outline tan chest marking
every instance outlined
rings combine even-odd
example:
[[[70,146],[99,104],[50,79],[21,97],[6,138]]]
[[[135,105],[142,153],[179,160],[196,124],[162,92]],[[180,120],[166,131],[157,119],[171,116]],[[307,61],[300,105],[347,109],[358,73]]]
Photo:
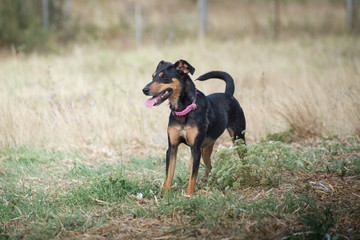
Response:
[[[170,141],[170,143],[175,145],[178,144],[179,144],[180,139],[183,138],[188,145],[193,146],[193,145],[198,134],[198,130],[197,127],[192,127],[188,126],[182,127],[180,125],[176,125],[174,126],[170,126],[168,129],[168,133]]]

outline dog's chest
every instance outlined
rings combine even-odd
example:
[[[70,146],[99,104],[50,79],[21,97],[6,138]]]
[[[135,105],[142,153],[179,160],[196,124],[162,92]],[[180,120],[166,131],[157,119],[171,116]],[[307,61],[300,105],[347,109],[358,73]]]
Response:
[[[168,127],[168,131],[169,139],[172,144],[177,144],[183,142],[190,146],[192,146],[193,145],[198,134],[198,128],[194,126],[189,126],[173,125],[175,126],[170,126]]]
[[[189,145],[187,137],[187,133],[186,133],[185,129],[181,129],[179,132],[179,137],[183,139],[187,145],[188,143]]]

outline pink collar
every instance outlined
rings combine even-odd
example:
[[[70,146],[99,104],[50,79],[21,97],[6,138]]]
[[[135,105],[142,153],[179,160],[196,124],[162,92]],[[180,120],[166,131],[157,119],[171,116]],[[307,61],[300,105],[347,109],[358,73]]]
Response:
[[[196,99],[198,92],[196,88],[195,90],[195,96],[193,100],[192,104],[188,105],[184,110],[180,112],[174,111],[172,109],[172,114],[178,116],[183,116],[187,114],[191,111],[196,109],[197,107],[196,103]]]

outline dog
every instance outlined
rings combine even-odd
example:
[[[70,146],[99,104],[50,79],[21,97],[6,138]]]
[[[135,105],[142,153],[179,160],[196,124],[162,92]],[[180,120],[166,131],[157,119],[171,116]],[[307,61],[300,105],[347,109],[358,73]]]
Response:
[[[244,131],[246,127],[245,115],[239,103],[234,97],[234,82],[232,78],[228,73],[220,71],[212,71],[200,76],[197,80],[203,81],[212,78],[218,78],[224,80],[226,84],[225,93],[216,93],[206,96],[200,91],[196,87],[189,74],[193,75],[195,70],[186,60],[180,60],[173,64],[162,60],[157,66],[155,71],[152,76],[152,81],[142,89],[144,94],[152,97],[145,102],[146,107],[150,107],[159,105],[168,99],[171,111],[167,130],[168,136],[168,148],[166,154],[166,174],[164,186],[164,194],[170,189],[174,175],[178,147],[182,142],[191,148],[191,171],[188,185],[185,194],[190,195],[194,193],[201,157],[202,156],[205,167],[205,172],[204,179],[207,179],[212,168],[210,160],[215,141],[227,129],[233,141],[242,138],[245,144],[245,138]]]

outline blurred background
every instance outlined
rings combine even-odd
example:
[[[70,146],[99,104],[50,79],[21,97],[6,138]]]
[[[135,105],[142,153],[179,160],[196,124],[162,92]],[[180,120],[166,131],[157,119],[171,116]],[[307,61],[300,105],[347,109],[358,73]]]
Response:
[[[163,151],[167,143],[166,130],[169,111],[167,104],[149,109],[144,106],[146,99],[141,90],[151,79],[151,75],[160,60],[175,61],[185,59],[196,68],[193,79],[207,71],[220,70],[229,72],[235,80],[235,95],[244,109],[247,120],[247,138],[249,143],[272,138],[285,140],[289,142],[324,137],[360,134],[360,43],[359,0],[196,0],[99,1],[91,0],[0,0],[0,102],[0,148],[27,145],[32,146],[85,148],[90,146],[115,148],[133,152],[157,150]],[[210,80],[205,82],[195,82],[198,88],[207,94],[224,90],[224,82],[216,80]],[[231,144],[229,137],[224,135],[218,144],[223,145]]]
[[[146,1],[126,0],[119,1],[113,0],[100,1],[92,0],[0,0],[0,47],[5,48],[13,48],[20,51],[47,50],[56,50],[58,46],[75,42],[104,41],[110,43],[120,45],[125,48],[151,44],[159,45],[178,43],[185,40],[191,40],[203,36],[220,40],[252,38],[257,39],[285,39],[305,36],[318,37],[331,34],[340,35],[349,33],[360,34],[359,13],[360,5],[357,0],[226,0],[222,1],[210,0],[169,0],[165,1],[155,0]]]

